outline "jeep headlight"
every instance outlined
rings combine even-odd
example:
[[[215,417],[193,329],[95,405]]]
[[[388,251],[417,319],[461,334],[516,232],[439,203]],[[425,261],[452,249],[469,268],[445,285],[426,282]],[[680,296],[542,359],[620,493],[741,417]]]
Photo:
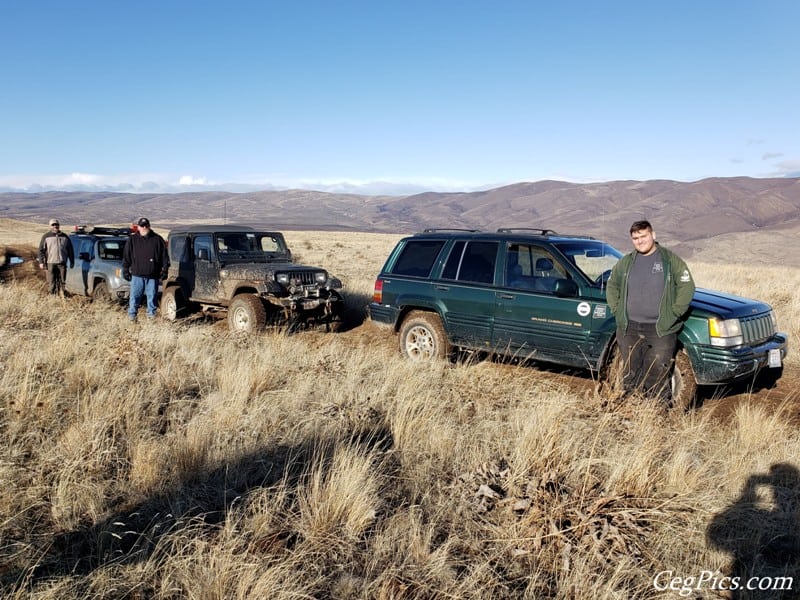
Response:
[[[276,281],[282,285],[286,286],[288,285],[290,280],[289,275],[288,273],[279,273],[277,274],[276,275]]]
[[[324,284],[327,280],[327,273],[323,271],[319,271],[314,273],[316,283],[320,284],[320,285]]]
[[[743,341],[741,326],[739,319],[730,319],[724,320],[716,318],[710,318],[708,322],[711,345],[718,347],[729,347],[742,345]]]

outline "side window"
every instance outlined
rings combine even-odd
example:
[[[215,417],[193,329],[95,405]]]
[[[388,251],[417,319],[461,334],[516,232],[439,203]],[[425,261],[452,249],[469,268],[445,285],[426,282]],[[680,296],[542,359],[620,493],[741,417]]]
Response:
[[[84,253],[89,254],[90,258],[94,258],[93,253],[94,240],[90,238],[84,238],[80,240],[79,253]]]
[[[463,255],[465,245],[465,241],[458,241],[453,246],[450,252],[449,256],[442,274],[442,279],[456,279],[458,271]]]
[[[169,252],[170,260],[174,263],[182,263],[189,262],[189,258],[187,255],[187,238],[184,236],[176,236],[178,235],[169,238]]]
[[[564,268],[549,251],[541,247],[521,244],[508,244],[506,255],[505,278],[505,285],[509,287],[544,292],[553,291],[557,279],[570,278]]]
[[[215,256],[214,252],[212,236],[210,235],[199,235],[194,238],[194,257],[196,261],[199,258],[201,250],[205,250],[206,259],[211,260]]]
[[[466,244],[457,278],[458,281],[481,283],[493,283],[494,279],[495,266],[498,246],[498,242],[470,242]]]
[[[100,242],[99,249],[100,258],[107,260],[122,260],[123,243],[117,240],[108,240]]]
[[[398,257],[391,271],[391,274],[424,277],[429,276],[435,261],[444,245],[444,241],[438,240],[409,240]]]

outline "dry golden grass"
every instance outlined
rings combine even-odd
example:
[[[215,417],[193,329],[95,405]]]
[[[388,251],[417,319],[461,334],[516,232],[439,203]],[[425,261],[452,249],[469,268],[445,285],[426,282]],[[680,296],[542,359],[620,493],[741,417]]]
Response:
[[[732,548],[745,553],[736,573],[774,575],[777,566],[766,550],[777,543],[788,562],[779,573],[798,578],[800,480],[792,468],[800,454],[800,435],[792,422],[799,397],[776,410],[745,402],[723,420],[702,411],[667,415],[648,405],[614,406],[589,391],[578,393],[572,376],[486,361],[416,367],[401,359],[393,337],[362,319],[376,273],[399,235],[285,233],[300,260],[325,266],[345,281],[353,328],[341,334],[268,332],[251,338],[228,336],[225,324],[201,321],[129,325],[122,310],[99,307],[81,299],[47,297],[38,278],[0,286],[0,593],[9,598],[69,599],[98,598],[220,599],[253,598],[634,598],[679,597],[655,588],[652,580],[663,570],[682,578],[729,568]],[[797,340],[797,270],[763,271],[758,278],[737,266],[692,264],[699,284],[757,297],[774,304],[783,328]],[[721,597],[706,586],[691,597]]]

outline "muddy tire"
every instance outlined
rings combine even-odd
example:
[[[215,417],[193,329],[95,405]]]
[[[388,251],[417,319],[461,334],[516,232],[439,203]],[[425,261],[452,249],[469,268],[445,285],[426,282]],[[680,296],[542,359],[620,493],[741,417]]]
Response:
[[[100,282],[96,283],[93,289],[92,294],[92,301],[102,304],[110,304],[112,299],[106,282],[101,280]]]
[[[412,311],[403,322],[400,331],[400,349],[403,355],[414,362],[428,362],[438,359],[444,359],[450,356],[452,349],[439,316],[432,312]]]
[[[184,316],[188,313],[188,305],[185,300],[180,287],[173,286],[166,289],[163,293],[161,304],[161,313],[164,319],[170,321],[174,321]]]
[[[266,309],[261,299],[254,295],[250,294],[241,294],[234,298],[229,307],[227,316],[229,329],[231,332],[240,333],[254,333],[263,329],[267,320]]]
[[[672,405],[673,409],[680,411],[685,411],[690,409],[695,405],[697,392],[697,384],[695,375],[688,355],[684,350],[680,350],[676,355],[673,371],[671,378]]]

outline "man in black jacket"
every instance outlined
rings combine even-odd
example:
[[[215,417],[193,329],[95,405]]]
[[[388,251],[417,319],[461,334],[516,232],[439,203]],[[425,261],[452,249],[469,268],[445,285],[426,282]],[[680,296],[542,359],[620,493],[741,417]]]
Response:
[[[63,293],[63,288],[66,277],[67,262],[71,269],[74,265],[74,252],[71,241],[67,235],[60,231],[60,225],[57,219],[50,219],[49,223],[50,229],[41,239],[38,251],[38,257],[40,269],[46,269],[47,280],[51,294]]]
[[[138,310],[145,295],[147,299],[147,319],[155,318],[157,306],[157,294],[159,280],[166,279],[169,265],[169,261],[166,243],[162,237],[152,231],[149,220],[145,218],[140,218],[137,223],[137,232],[130,235],[123,252],[123,277],[131,282],[131,286],[128,313],[129,318],[132,322],[136,322]]]

